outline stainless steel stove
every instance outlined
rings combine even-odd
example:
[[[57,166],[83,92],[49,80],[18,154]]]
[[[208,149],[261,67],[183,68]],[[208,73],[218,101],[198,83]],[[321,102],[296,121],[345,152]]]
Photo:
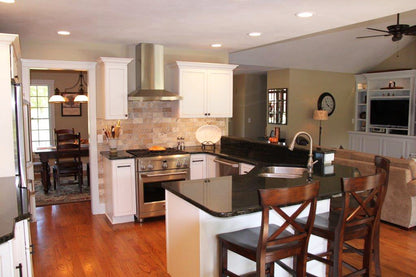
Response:
[[[190,161],[190,155],[186,152],[172,148],[168,148],[163,151],[150,151],[146,149],[135,149],[126,151],[136,157],[136,177],[137,205],[136,216],[139,221],[142,222],[144,218],[159,216],[165,215],[165,191],[161,185],[164,182],[168,182],[184,180],[188,180],[190,176],[190,171],[189,167]]]

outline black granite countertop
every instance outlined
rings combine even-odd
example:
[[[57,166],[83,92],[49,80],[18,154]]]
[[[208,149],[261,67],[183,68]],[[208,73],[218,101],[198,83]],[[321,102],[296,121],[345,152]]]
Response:
[[[27,189],[19,189],[18,185],[19,183],[19,178],[12,176],[14,177],[1,177],[0,180],[0,243],[3,243],[13,238],[14,236],[14,230],[15,222],[21,220],[31,217],[28,211],[27,194]]]
[[[135,158],[135,156],[123,150],[120,150],[115,153],[111,153],[110,151],[103,151],[99,153],[104,156],[106,158],[110,160],[127,159]]]
[[[307,180],[307,173],[301,178],[292,179],[280,178],[269,178],[259,177],[258,174],[263,166],[268,164],[258,163],[256,167],[246,175],[230,176],[198,180],[180,181],[175,182],[163,183],[163,187],[170,192],[210,214],[217,217],[228,217],[256,212],[261,210],[259,203],[257,190],[260,189],[296,186],[306,184]],[[313,180],[320,180],[320,186],[319,199],[327,199],[341,192],[341,187],[340,178],[358,176],[359,172],[355,168],[338,165],[334,165],[334,173],[326,176],[317,173],[313,175]]]

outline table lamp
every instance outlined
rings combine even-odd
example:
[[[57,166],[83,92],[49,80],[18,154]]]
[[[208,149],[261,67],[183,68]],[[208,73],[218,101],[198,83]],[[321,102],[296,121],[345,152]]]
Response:
[[[315,110],[313,115],[313,119],[315,120],[319,120],[319,146],[321,146],[321,139],[322,127],[321,122],[324,121],[328,120],[328,112],[324,110]]]

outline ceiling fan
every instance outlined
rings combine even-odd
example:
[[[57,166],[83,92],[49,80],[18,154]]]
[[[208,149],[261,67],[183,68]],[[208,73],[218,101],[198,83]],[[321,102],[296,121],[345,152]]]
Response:
[[[373,37],[388,36],[392,36],[392,41],[398,41],[402,39],[403,35],[409,35],[416,36],[416,25],[411,26],[406,24],[400,24],[399,21],[400,14],[397,14],[397,24],[388,26],[387,30],[383,30],[372,28],[367,28],[365,29],[381,32],[387,33],[388,34],[378,35],[365,36],[357,37],[358,38],[368,38]]]

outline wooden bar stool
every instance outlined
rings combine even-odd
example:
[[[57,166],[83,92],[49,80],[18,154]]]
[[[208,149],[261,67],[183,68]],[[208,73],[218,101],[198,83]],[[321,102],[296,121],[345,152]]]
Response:
[[[286,188],[264,189],[259,189],[260,204],[262,208],[262,215],[261,226],[218,235],[220,248],[219,263],[219,270],[220,276],[239,276],[227,269],[227,249],[256,262],[256,276],[274,276],[274,261],[282,265],[278,260],[289,257],[296,256],[296,271],[284,265],[284,269],[288,270],[298,276],[306,276],[306,270],[307,248],[316,210],[316,199],[319,189],[319,181],[318,181],[301,186]],[[286,221],[280,226],[269,223],[269,213],[271,209],[276,212]],[[295,219],[309,206],[309,211],[306,224],[302,226],[296,223]],[[291,215],[286,214],[280,207],[300,203],[300,207]],[[295,231],[295,233],[286,229],[291,226]]]
[[[384,199],[383,194],[384,186],[387,175],[383,172],[375,175],[351,178],[341,178],[342,198],[341,207],[331,210],[330,212],[316,215],[312,231],[312,234],[328,240],[328,247],[326,252],[318,254],[308,253],[308,258],[320,261],[330,266],[329,272],[329,276],[343,276],[343,265],[353,272],[347,276],[354,276],[358,275],[369,276],[371,267],[371,262],[376,230],[379,226],[381,207]],[[350,241],[355,239],[364,239],[364,244],[362,264],[362,268],[359,269],[343,261],[343,246],[346,241]],[[297,223],[306,224],[306,218],[300,218]]]
[[[383,204],[387,190],[388,186],[389,175],[390,161],[383,157],[379,156],[375,156],[374,162],[376,169],[376,173],[383,173],[384,171],[385,177],[385,181],[382,185],[381,190],[382,190],[380,196]],[[376,221],[376,226],[375,226],[373,246],[372,255],[372,259],[374,262],[376,276],[381,276],[380,250],[380,217]],[[343,252],[350,252],[357,253],[364,256],[364,249],[359,249],[346,242],[344,245],[348,250]],[[378,216],[381,217],[381,211]]]

